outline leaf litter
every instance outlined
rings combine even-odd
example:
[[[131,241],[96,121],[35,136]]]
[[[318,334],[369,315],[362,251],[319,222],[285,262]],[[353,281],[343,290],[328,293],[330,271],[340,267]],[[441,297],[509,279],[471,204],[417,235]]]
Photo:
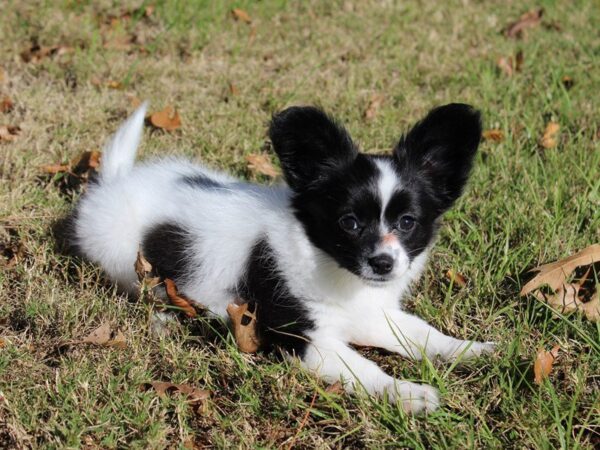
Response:
[[[281,174],[280,170],[273,165],[269,156],[264,154],[251,154],[246,156],[247,167],[253,174],[257,174],[264,175],[270,178],[277,178]]]
[[[600,321],[600,298],[596,284],[589,276],[596,276],[593,272],[600,261],[600,244],[594,244],[567,258],[540,266],[530,270],[537,273],[529,282],[524,285],[520,292],[521,297],[531,293],[539,300],[545,302],[563,314],[578,311],[582,312],[588,320],[596,322]],[[577,280],[569,280],[578,268],[583,268],[586,272]],[[553,291],[549,295],[541,291],[542,286],[547,286]],[[587,285],[593,285],[589,289]]]
[[[542,147],[546,149],[550,149],[556,147],[558,143],[558,134],[560,130],[560,126],[557,122],[550,121],[546,126],[545,130],[542,137],[540,139],[539,143]]]
[[[175,130],[181,127],[181,119],[179,114],[176,109],[169,105],[162,110],[152,113],[149,118],[149,123],[155,128],[164,130],[170,132]]]
[[[104,323],[94,330],[82,340],[79,343],[90,344],[99,346],[112,347],[123,349],[127,347],[126,339],[122,331],[111,329],[110,323]]]
[[[541,22],[542,17],[544,13],[544,8],[537,8],[529,11],[523,14],[515,21],[507,25],[503,31],[504,35],[509,38],[516,39],[522,39],[526,34],[527,30],[538,26]]]
[[[549,352],[541,348],[536,355],[534,363],[534,382],[539,385],[543,380],[549,376],[552,371],[554,363],[558,357],[560,348],[557,344]]]

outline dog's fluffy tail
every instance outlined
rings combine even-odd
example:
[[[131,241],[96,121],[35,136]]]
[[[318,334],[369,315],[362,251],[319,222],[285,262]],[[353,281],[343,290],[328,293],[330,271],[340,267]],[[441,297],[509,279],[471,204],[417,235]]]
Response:
[[[148,106],[148,102],[144,102],[125,122],[109,140],[104,146],[100,169],[101,181],[104,182],[123,176],[130,172],[133,167],[138,147],[141,139],[145,115]]]

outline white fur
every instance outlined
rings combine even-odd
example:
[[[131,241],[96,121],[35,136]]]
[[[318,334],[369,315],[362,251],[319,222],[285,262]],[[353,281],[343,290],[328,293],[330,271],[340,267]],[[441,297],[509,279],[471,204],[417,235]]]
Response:
[[[411,283],[419,277],[425,265],[428,251],[424,252],[409,265],[407,258],[404,269],[393,280],[380,286],[371,286],[358,277],[341,268],[328,256],[311,244],[289,207],[290,190],[284,186],[270,188],[242,183],[227,175],[177,159],[132,165],[143,126],[145,104],[121,127],[105,150],[102,163],[102,179],[99,184],[91,186],[79,204],[75,235],[76,241],[85,256],[101,266],[111,278],[127,291],[135,292],[137,280],[134,265],[144,230],[163,221],[176,222],[202,238],[202,245],[192,251],[199,264],[197,273],[192,273],[178,286],[189,298],[198,300],[215,314],[226,317],[226,306],[234,300],[230,290],[244,273],[246,260],[255,242],[267,235],[291,294],[304,300],[317,327],[308,335],[311,342],[302,361],[303,365],[329,381],[342,380],[350,392],[361,386],[370,394],[388,394],[391,401],[401,401],[408,411],[435,410],[439,404],[438,393],[433,387],[396,380],[349,347],[348,343],[381,347],[412,358],[440,356],[446,359],[453,359],[462,351],[467,358],[491,349],[491,345],[458,340],[444,335],[417,318],[401,311],[399,299],[406,293]],[[179,182],[182,175],[203,174],[223,184],[225,188],[198,189]],[[388,199],[398,182],[391,168],[379,164],[383,174],[380,193]]]

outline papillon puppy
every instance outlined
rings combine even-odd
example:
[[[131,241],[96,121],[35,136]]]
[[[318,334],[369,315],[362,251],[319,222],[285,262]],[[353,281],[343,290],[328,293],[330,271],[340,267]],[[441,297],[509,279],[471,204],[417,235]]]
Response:
[[[172,278],[185,296],[204,305],[214,314],[227,318],[226,306],[236,301],[255,303],[259,336],[329,382],[341,381],[349,393],[363,387],[371,395],[385,395],[411,412],[432,411],[439,407],[438,391],[431,386],[395,379],[349,345],[378,347],[413,359],[440,357],[446,360],[473,357],[493,349],[493,344],[462,340],[447,336],[402,309],[402,299],[424,268],[444,212],[457,200],[465,186],[481,136],[480,113],[466,104],[451,104],[434,109],[402,138],[389,155],[361,154],[345,128],[316,107],[291,107],[273,116],[268,133],[288,185],[265,186],[243,182],[228,175],[176,158],[133,164],[143,129],[146,103],[129,118],[105,146],[98,179],[90,185],[74,210],[71,242],[81,256],[97,264],[126,292],[139,292],[134,266],[139,248],[161,277]]]

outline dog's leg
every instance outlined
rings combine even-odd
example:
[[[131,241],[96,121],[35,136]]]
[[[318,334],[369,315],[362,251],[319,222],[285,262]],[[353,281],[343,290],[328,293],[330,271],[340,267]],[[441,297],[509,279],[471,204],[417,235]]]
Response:
[[[492,352],[495,344],[491,342],[478,342],[453,338],[440,332],[420,318],[399,310],[383,310],[369,318],[361,317],[361,324],[353,329],[351,342],[355,344],[378,347],[415,359],[421,359],[424,354],[431,358],[438,356],[447,361],[454,360],[458,358],[466,359],[478,356],[483,353]]]
[[[404,409],[408,412],[416,413],[436,410],[439,405],[439,397],[436,389],[426,384],[420,384],[398,380],[388,375],[373,362],[365,358],[341,341],[334,339],[314,339],[307,348],[302,360],[303,366],[316,373],[327,382],[343,381],[345,389],[349,392],[353,392],[361,386],[371,395],[384,395],[386,392],[391,402],[401,402]]]

